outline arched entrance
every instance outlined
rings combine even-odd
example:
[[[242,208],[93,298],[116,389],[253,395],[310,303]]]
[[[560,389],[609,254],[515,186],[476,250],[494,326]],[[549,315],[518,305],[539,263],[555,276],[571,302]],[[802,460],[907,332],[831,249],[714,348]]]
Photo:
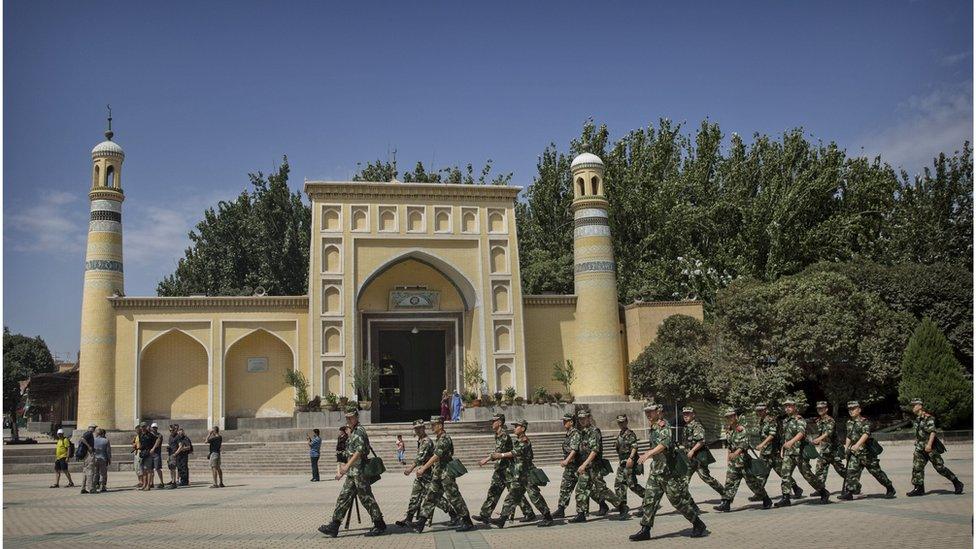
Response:
[[[224,362],[226,386],[225,399],[225,417],[283,417],[292,416],[294,409],[294,390],[285,382],[285,372],[294,368],[294,357],[292,351],[286,343],[276,336],[263,329],[258,329],[232,343],[226,353]]]
[[[208,419],[208,354],[206,348],[199,341],[179,330],[172,330],[152,340],[141,352],[139,363],[139,391],[140,417],[144,419]]]

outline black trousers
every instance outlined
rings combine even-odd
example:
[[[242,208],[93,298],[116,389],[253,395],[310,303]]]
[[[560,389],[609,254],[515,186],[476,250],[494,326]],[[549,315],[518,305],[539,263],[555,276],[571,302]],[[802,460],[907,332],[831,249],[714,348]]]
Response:
[[[189,454],[185,453],[182,453],[176,456],[176,461],[179,483],[182,486],[189,486],[189,466],[188,462],[189,458]]]
[[[319,456],[313,456],[315,457],[310,457],[312,474],[312,480],[316,480],[316,481],[320,480],[320,475],[318,465],[319,460]]]

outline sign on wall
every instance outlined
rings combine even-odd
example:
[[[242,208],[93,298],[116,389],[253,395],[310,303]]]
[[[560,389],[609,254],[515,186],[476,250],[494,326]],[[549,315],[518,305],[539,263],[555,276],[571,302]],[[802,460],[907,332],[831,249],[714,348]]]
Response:
[[[247,372],[251,373],[258,372],[263,372],[268,371],[268,361],[267,357],[257,357],[253,358],[248,358],[247,363]]]
[[[435,310],[439,308],[439,302],[440,292],[424,289],[404,289],[398,288],[390,292],[390,310],[403,309],[420,309]]]

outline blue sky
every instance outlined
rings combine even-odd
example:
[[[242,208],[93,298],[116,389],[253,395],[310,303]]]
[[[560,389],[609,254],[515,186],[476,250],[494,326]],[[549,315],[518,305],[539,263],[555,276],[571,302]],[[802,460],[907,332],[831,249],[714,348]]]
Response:
[[[666,117],[695,127],[706,116],[728,133],[776,133],[801,125],[815,138],[836,141],[850,151],[875,154],[915,172],[939,151],[955,151],[972,134],[972,3],[963,1],[588,3],[578,2],[343,2],[4,2],[3,322],[15,331],[42,335],[56,354],[77,352],[91,148],[102,139],[106,102],[114,106],[116,139],[126,150],[124,222],[127,295],[153,295],[158,279],[172,271],[187,241],[186,234],[206,206],[235,196],[246,184],[248,171],[268,171],[287,153],[296,189],[304,179],[348,179],[358,163],[384,157],[395,147],[402,167],[418,159],[436,166],[493,159],[497,169],[514,172],[514,184],[531,184],[537,157],[551,140],[564,147],[588,117],[607,123],[615,135]]]

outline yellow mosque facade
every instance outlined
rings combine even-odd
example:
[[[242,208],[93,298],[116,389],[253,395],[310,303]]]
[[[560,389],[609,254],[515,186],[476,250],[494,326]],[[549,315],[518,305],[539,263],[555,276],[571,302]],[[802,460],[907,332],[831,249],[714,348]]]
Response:
[[[81,321],[78,424],[125,430],[141,420],[205,420],[207,424],[233,428],[241,418],[285,418],[294,415],[295,390],[284,382],[287,370],[300,370],[309,382],[309,396],[334,394],[356,400],[355,377],[366,362],[378,372],[372,382],[372,421],[403,421],[438,409],[442,391],[474,391],[465,372],[478,371],[488,393],[512,388],[523,397],[542,385],[552,392],[565,390],[552,378],[553,364],[572,360],[577,377],[571,389],[578,402],[627,401],[627,366],[654,338],[661,321],[676,313],[702,318],[701,302],[641,302],[622,307],[617,300],[616,277],[604,189],[602,160],[588,152],[574,159],[574,295],[524,295],[521,287],[515,209],[521,187],[383,182],[310,181],[304,183],[312,214],[308,294],[299,296],[243,296],[129,297],[123,292],[122,165],[126,156],[109,131],[92,152],[91,206]]]

